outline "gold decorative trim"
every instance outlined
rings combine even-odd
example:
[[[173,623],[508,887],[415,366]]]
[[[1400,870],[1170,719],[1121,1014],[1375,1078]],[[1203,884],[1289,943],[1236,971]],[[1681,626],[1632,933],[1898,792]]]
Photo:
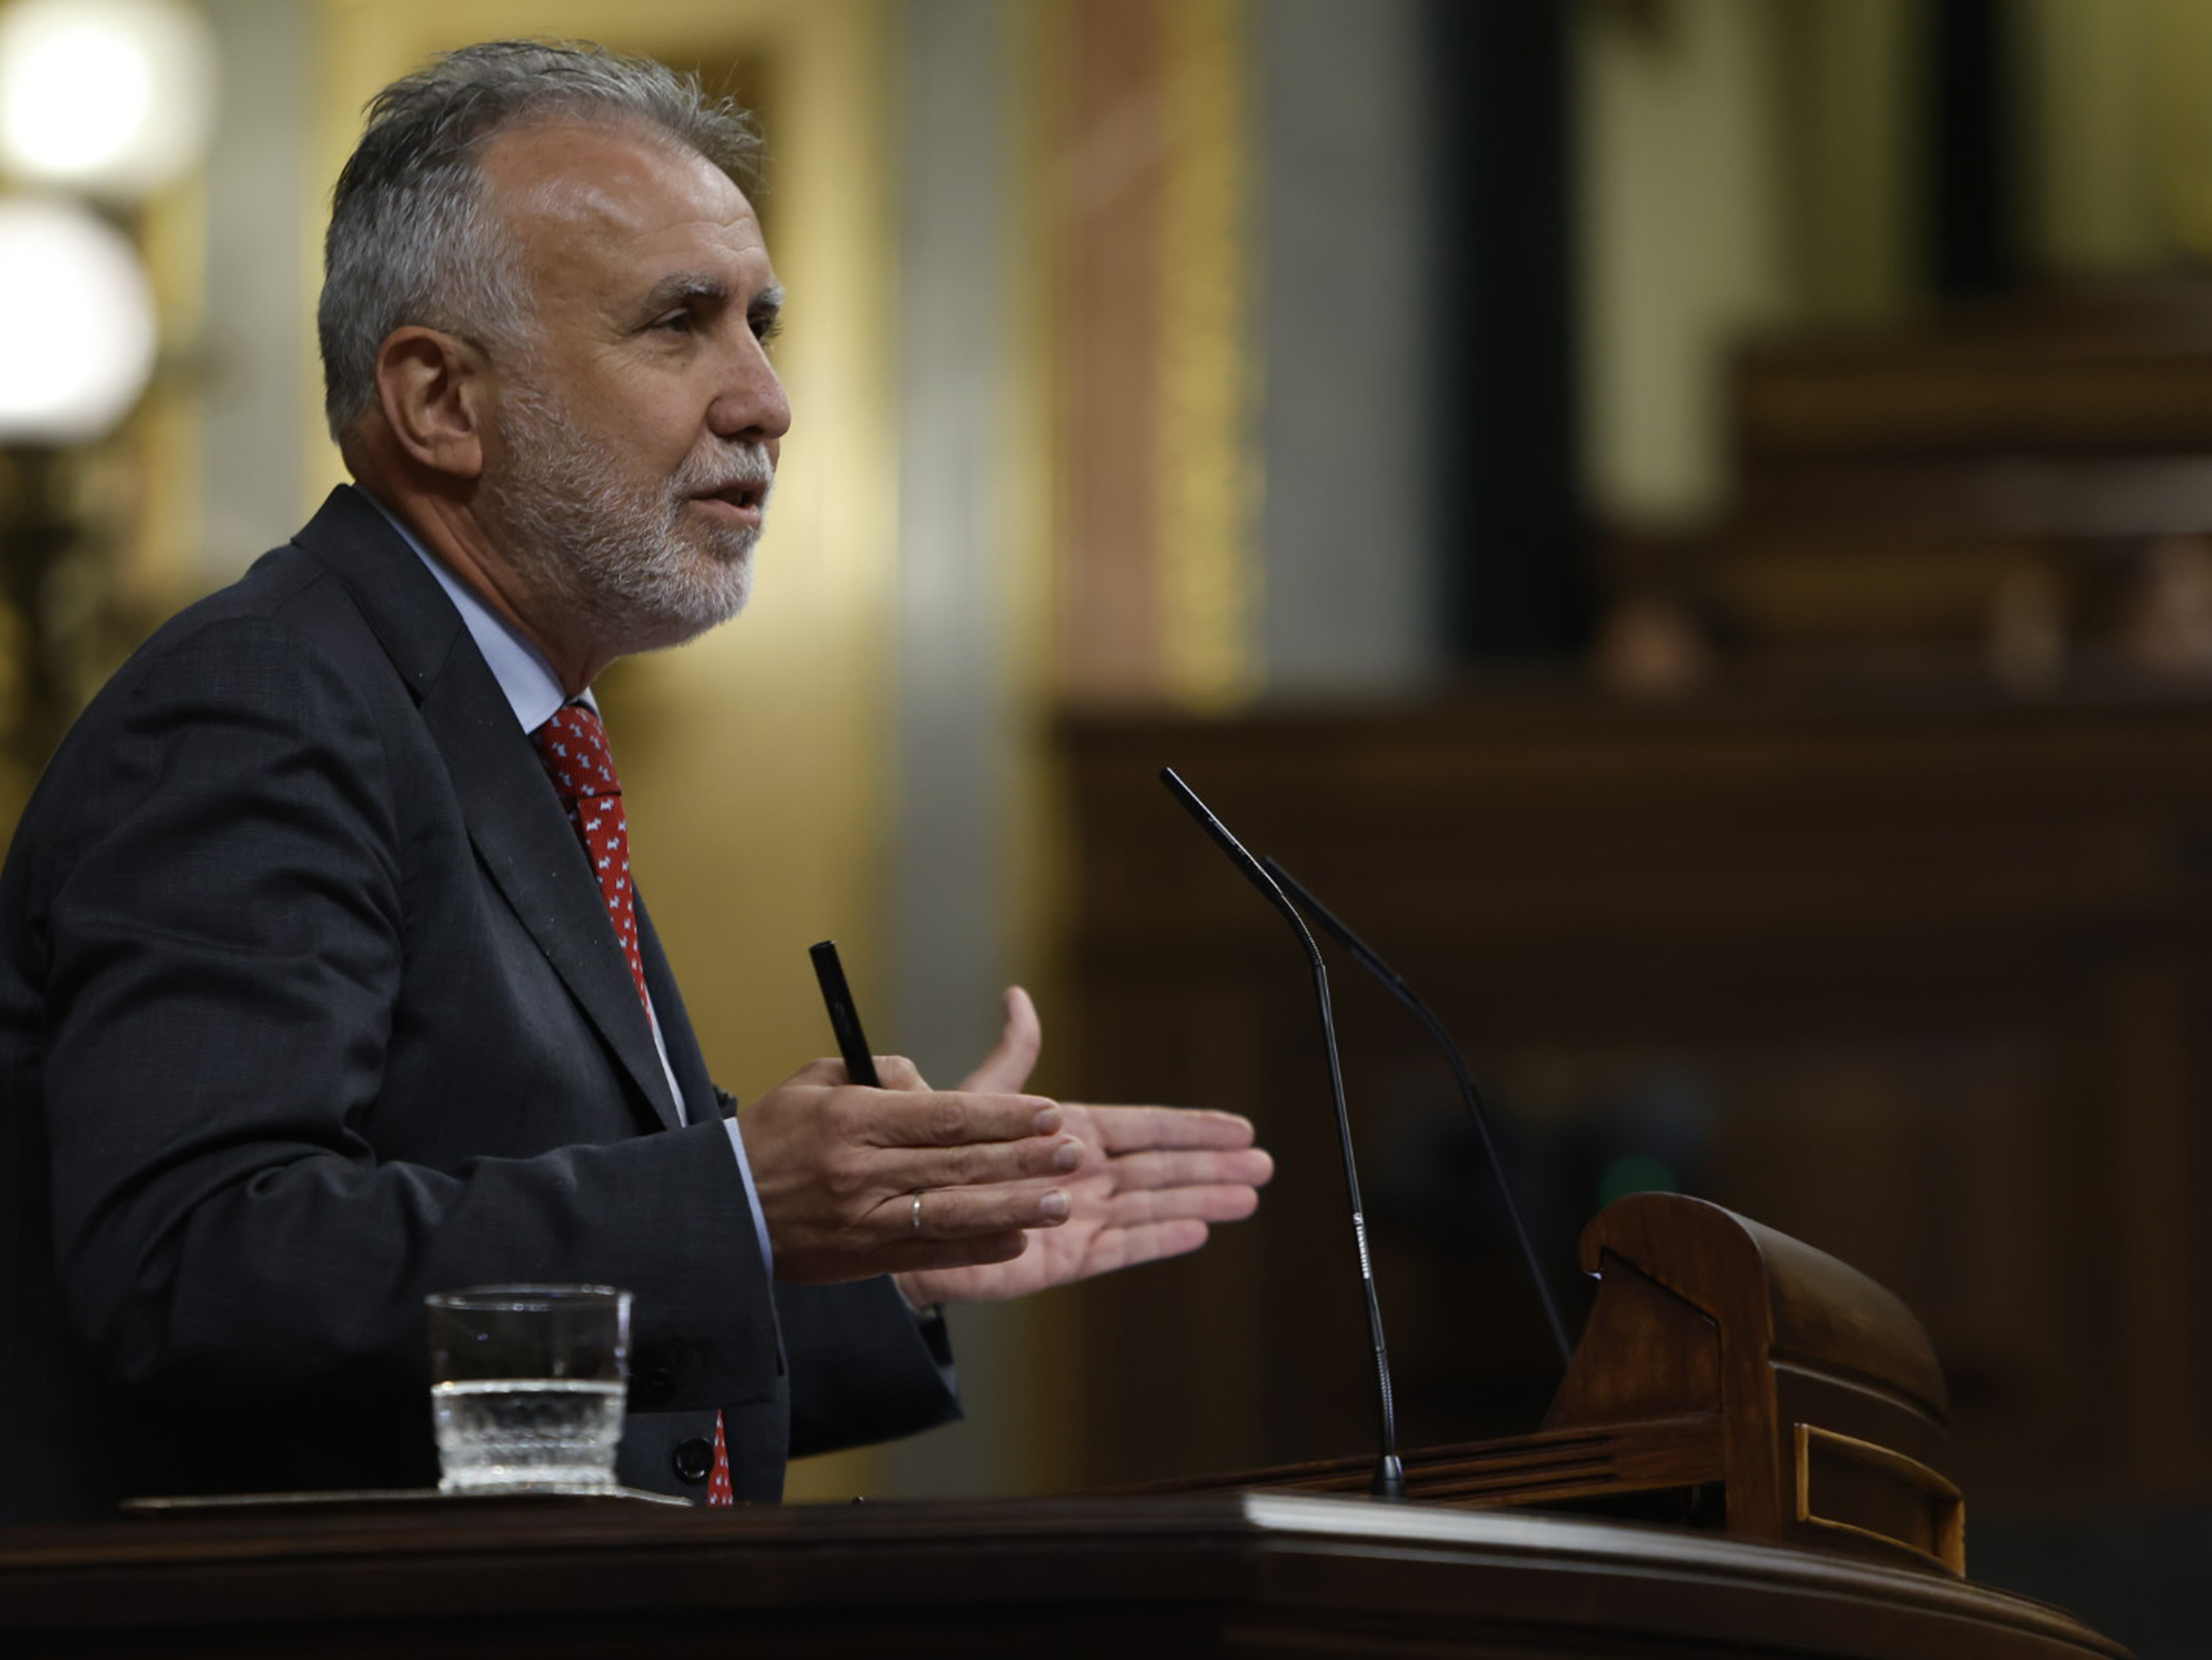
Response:
[[[1262,477],[1251,417],[1257,405],[1257,364],[1249,344],[1250,269],[1246,228],[1257,167],[1249,139],[1244,0],[1178,0],[1164,15],[1164,97],[1169,144],[1160,201],[1161,295],[1156,443],[1163,674],[1169,696],[1196,708],[1223,708],[1249,699],[1262,678],[1256,643],[1261,575],[1253,542]]]
[[[1879,1444],[1799,1421],[1795,1426],[1795,1517],[1801,1524],[1872,1539],[1923,1555],[1954,1575],[1964,1577],[1964,1499],[1960,1488],[1940,1473],[1911,1456]],[[1898,1481],[1928,1499],[1932,1517],[1933,1550],[1871,1528],[1815,1514],[1813,1508],[1812,1456],[1816,1444],[1826,1454],[1840,1461],[1869,1468]]]

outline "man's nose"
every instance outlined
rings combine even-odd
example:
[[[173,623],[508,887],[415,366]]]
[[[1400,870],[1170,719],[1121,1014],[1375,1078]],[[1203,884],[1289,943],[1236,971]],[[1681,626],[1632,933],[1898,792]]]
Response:
[[[708,409],[708,424],[717,437],[774,443],[783,436],[791,424],[791,412],[784,388],[760,341],[747,334],[732,352],[724,371],[724,380]]]

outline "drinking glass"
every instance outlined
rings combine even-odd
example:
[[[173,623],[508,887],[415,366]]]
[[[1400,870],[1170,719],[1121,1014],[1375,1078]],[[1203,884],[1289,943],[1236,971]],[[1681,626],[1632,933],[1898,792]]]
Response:
[[[441,1493],[605,1490],[615,1486],[615,1456],[623,1422],[630,1293],[597,1286],[507,1285],[476,1286],[434,1294],[426,1298],[432,1372],[432,1405],[441,1467]]]

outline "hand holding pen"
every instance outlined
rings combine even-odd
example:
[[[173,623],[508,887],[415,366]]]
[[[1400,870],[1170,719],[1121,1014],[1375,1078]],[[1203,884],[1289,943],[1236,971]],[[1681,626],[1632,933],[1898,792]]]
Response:
[[[936,1091],[902,1056],[872,1058],[831,947],[815,955],[845,1061],[816,1061],[745,1107],[738,1121],[769,1234],[778,1278],[799,1283],[831,1283],[917,1269],[999,1262],[1020,1256],[1029,1231],[1065,1221],[1070,1206],[1056,1179],[1082,1164],[1083,1144],[1064,1133],[1060,1104],[1019,1089]]]
[[[868,1087],[880,1087],[880,1081],[834,940],[823,940],[810,947],[810,954],[836,1042],[850,1082]]]
[[[747,1107],[739,1120],[775,1250],[778,1278],[820,1283],[896,1273],[915,1304],[1006,1297],[1195,1247],[1211,1223],[1249,1214],[1272,1167],[1242,1117],[1157,1107],[1085,1107],[1022,1092],[1041,1043],[1036,1012],[1024,992],[1007,993],[1006,1028],[994,1051],[957,1091],[933,1091],[902,1056],[872,1057],[834,947],[825,941],[812,955],[843,1061],[817,1061]]]

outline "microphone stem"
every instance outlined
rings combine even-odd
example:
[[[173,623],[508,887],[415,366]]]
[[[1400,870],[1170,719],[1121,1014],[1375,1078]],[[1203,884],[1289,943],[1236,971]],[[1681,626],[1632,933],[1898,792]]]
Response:
[[[1407,992],[1404,1000],[1443,1049],[1455,1072],[1464,1104],[1476,1129],[1558,1348],[1563,1365],[1571,1364],[1573,1347],[1557,1303],[1520,1213],[1492,1135],[1479,1091],[1460,1055],[1438,1019],[1419,998]]]
[[[1366,1230],[1326,969],[1316,944],[1306,937],[1315,995],[1326,1052],[1365,1313],[1373,1349],[1377,1400],[1379,1455],[1370,1491],[1376,1497],[1403,1499],[1405,1477],[1398,1453],[1394,1394],[1386,1341]]]
[[[1477,1133],[1564,1365],[1571,1365],[1573,1345],[1520,1211],[1493,1137],[1481,1097],[1458,1048],[1440,1020],[1413,988],[1378,953],[1270,857],[1260,860],[1262,872],[1289,897],[1311,915],[1389,993],[1416,1017],[1443,1054],[1455,1078],[1464,1105]]]
[[[1358,1268],[1374,1355],[1378,1409],[1380,1451],[1370,1491],[1376,1497],[1402,1499],[1405,1492],[1402,1464],[1398,1453],[1393,1390],[1380,1308],[1367,1238],[1325,965],[1317,941],[1282,888],[1170,767],[1161,769],[1160,780],[1294,932],[1306,956],[1310,970],[1327,1055],[1330,1084],[1357,1250]]]

